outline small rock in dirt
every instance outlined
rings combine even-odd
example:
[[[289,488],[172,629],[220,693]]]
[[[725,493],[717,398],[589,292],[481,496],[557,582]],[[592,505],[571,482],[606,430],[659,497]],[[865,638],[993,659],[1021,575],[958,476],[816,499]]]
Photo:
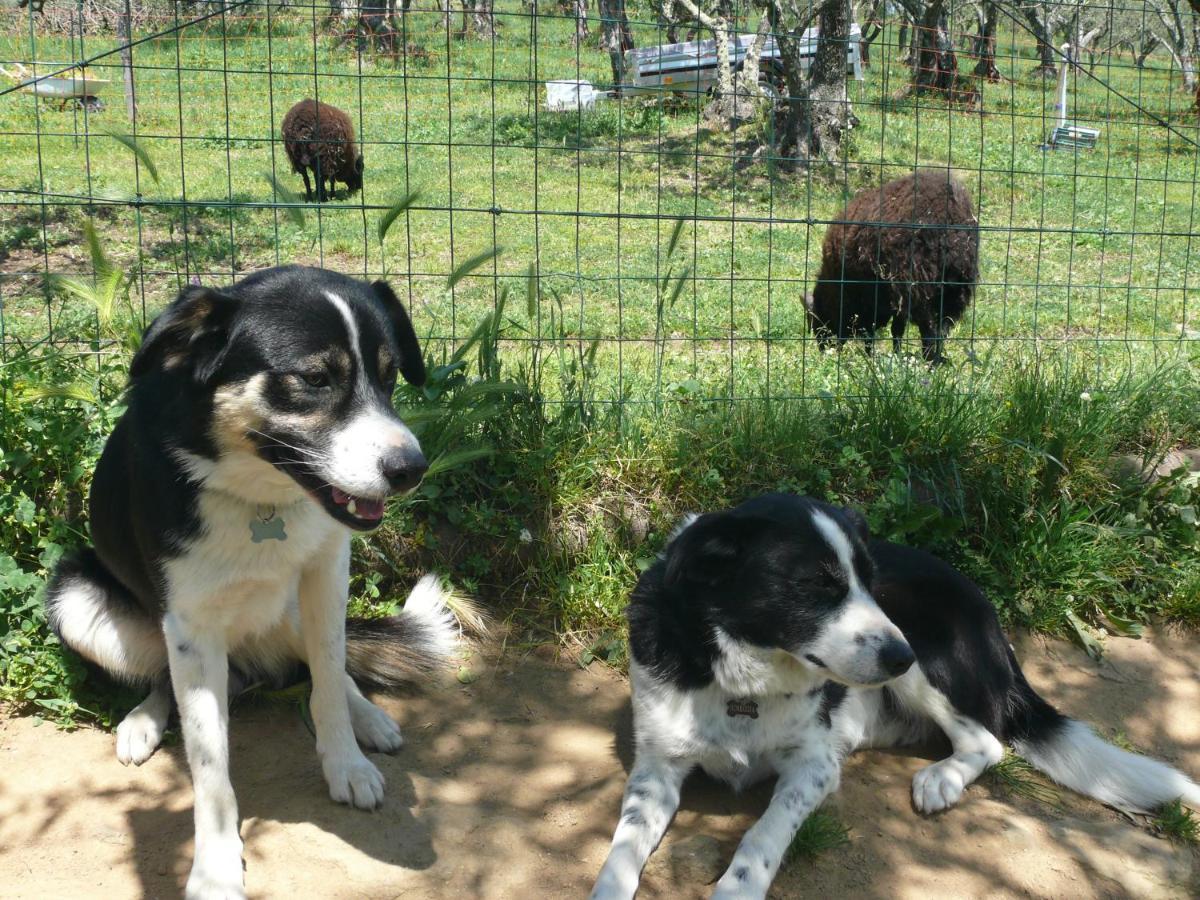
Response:
[[[695,835],[670,844],[652,856],[647,868],[649,873],[670,881],[675,884],[711,884],[719,878],[723,871],[723,861],[720,843],[715,838],[705,835]]]
[[[1160,461],[1154,458],[1144,458],[1137,454],[1123,454],[1113,458],[1113,473],[1118,477],[1127,479],[1137,478],[1145,482],[1156,481],[1169,475],[1181,468],[1193,472],[1200,471],[1200,449],[1190,448],[1169,451]]]

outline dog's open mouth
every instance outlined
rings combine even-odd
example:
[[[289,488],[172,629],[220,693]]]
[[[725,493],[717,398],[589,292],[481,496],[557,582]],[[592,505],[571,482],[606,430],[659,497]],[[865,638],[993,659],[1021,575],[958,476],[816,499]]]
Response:
[[[372,499],[354,496],[346,493],[335,487],[331,487],[331,495],[333,502],[339,506],[344,506],[348,514],[352,515],[367,521],[379,521],[383,516],[386,502],[382,499]]]
[[[328,486],[315,492],[329,513],[336,519],[358,530],[369,530],[374,528],[381,522],[385,512],[386,502],[385,498],[369,498],[352,495],[334,486]]]

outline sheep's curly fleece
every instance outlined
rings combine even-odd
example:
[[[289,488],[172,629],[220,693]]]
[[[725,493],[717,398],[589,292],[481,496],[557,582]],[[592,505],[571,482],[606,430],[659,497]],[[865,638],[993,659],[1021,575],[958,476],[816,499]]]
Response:
[[[326,200],[324,183],[328,181],[331,194],[335,180],[345,183],[352,193],[363,185],[361,160],[355,140],[355,131],[349,116],[339,108],[309,99],[305,99],[295,104],[284,117],[282,131],[285,150],[295,172],[305,178],[306,198],[311,199],[312,192],[308,181],[308,170],[311,169],[316,180],[318,200]]]
[[[916,323],[922,334],[925,356],[934,362],[941,359],[941,340],[969,306],[978,280],[979,227],[971,196],[962,184],[946,171],[921,171],[857,193],[825,235],[821,267],[809,306],[810,322],[822,346],[836,337],[839,344],[857,335],[870,340],[877,329],[890,322],[896,351],[909,318]]]

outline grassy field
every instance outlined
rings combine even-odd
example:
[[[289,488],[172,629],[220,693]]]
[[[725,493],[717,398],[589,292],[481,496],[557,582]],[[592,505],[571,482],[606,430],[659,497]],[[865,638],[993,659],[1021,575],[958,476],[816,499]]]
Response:
[[[876,531],[942,551],[987,586],[1007,621],[1092,638],[1095,628],[1130,629],[1154,613],[1196,622],[1200,609],[1194,488],[1176,479],[1153,489],[1112,479],[1107,462],[1115,452],[1157,453],[1198,438],[1200,401],[1193,246],[1197,123],[1163,56],[1142,71],[1111,57],[1072,86],[1073,119],[1104,130],[1097,150],[1076,155],[1038,149],[1053,122],[1053,83],[1031,78],[1033,45],[1004,29],[998,63],[1009,81],[984,85],[977,110],[903,96],[908,77],[890,32],[874,47],[866,81],[850,84],[858,125],[836,170],[785,171],[754,153],[763,122],[724,134],[705,127],[698,103],[676,98],[627,99],[581,115],[541,111],[545,79],[608,79],[608,60],[593,44],[571,47],[572,23],[545,6],[532,18],[503,2],[495,42],[449,38],[428,11],[406,17],[414,52],[396,63],[355,56],[302,11],[212,20],[136,46],[137,136],[158,177],[106,131],[127,132],[115,55],[92,72],[116,80],[101,113],[60,110],[18,93],[0,97],[1,172],[0,281],[3,335],[0,509],[0,585],[9,636],[0,641],[0,696],[71,714],[88,699],[80,673],[47,638],[35,596],[48,565],[86,534],[79,519],[90,465],[119,407],[122,355],[110,342],[120,331],[77,296],[45,289],[44,273],[90,275],[94,265],[80,236],[90,216],[107,255],[128,274],[136,324],[193,277],[217,284],[256,267],[299,259],[357,273],[386,273],[407,295],[435,363],[468,346],[427,392],[399,397],[436,453],[478,448],[487,457],[446,471],[357,552],[356,603],[385,606],[421,566],[437,565],[537,636],[556,633],[613,662],[621,661],[620,614],[631,583],[681,511],[730,503],[764,489],[797,490],[864,507]],[[933,373],[905,358],[821,355],[808,338],[801,305],[827,224],[852,192],[918,165],[952,167],[976,195],[983,232],[980,294],[948,350],[956,364]],[[364,192],[305,209],[298,224],[272,183],[299,190],[276,136],[290,104],[314,94],[351,112],[365,150]],[[0,64],[70,60],[82,51],[6,12],[0,22]],[[411,191],[420,197],[380,240],[379,215]],[[448,275],[494,245],[503,250],[448,287]],[[86,35],[84,56],[113,47],[113,36]],[[636,24],[638,46],[658,43],[654,25]]]

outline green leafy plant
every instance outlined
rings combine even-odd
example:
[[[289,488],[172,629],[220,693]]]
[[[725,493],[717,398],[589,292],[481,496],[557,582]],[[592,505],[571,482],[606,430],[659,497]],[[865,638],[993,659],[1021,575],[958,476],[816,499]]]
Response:
[[[1200,844],[1200,822],[1192,811],[1182,805],[1181,801],[1176,800],[1161,809],[1152,820],[1152,826],[1156,832],[1177,843],[1192,845]]]

